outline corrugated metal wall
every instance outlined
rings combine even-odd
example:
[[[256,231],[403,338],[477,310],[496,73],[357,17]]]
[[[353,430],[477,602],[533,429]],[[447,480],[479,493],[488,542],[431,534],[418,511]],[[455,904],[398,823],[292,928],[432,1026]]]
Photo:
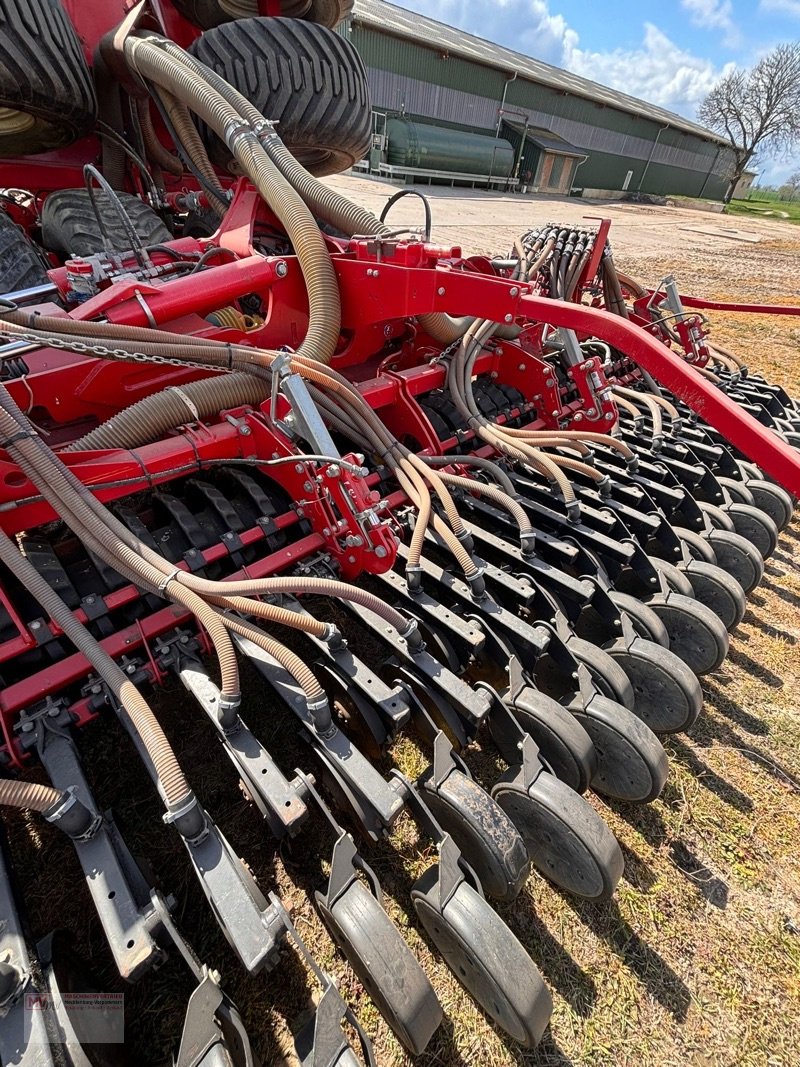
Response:
[[[405,112],[411,116],[477,131],[494,131],[498,126],[500,104],[504,97],[508,119],[551,130],[588,154],[588,159],[578,170],[575,180],[578,187],[621,189],[629,169],[634,172],[627,188],[660,194],[700,195],[721,198],[726,189],[725,174],[730,165],[730,152],[717,143],[671,128],[666,130],[649,120],[523,79],[508,80],[503,72],[479,64],[348,21],[339,30],[350,39],[366,62],[375,110]]]

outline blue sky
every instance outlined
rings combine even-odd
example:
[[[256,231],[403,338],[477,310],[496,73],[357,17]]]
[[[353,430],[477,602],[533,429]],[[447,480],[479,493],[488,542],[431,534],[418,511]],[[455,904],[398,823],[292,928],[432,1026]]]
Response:
[[[800,0],[660,0],[658,4],[631,0],[483,0],[391,0],[395,3],[546,61],[667,108],[694,119],[697,107],[716,80],[735,66],[751,66],[762,53],[781,42],[800,39]],[[778,182],[800,167],[800,149],[789,160],[761,160],[762,181]]]

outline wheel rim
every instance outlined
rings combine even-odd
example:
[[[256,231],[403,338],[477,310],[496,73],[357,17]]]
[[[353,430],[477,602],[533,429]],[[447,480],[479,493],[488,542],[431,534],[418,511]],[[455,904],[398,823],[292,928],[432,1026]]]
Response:
[[[32,116],[26,113],[12,108],[0,107],[0,137],[8,137],[17,136],[30,130],[36,125],[36,119]]]
[[[674,733],[686,730],[694,723],[702,707],[702,692],[696,677],[669,649],[637,638],[627,649],[621,641],[612,653],[631,679],[635,697],[634,713],[656,733]]]
[[[746,598],[744,592],[738,582],[719,567],[695,561],[687,569],[697,599],[711,609],[721,620],[730,632],[741,622],[746,611]]]
[[[653,732],[630,711],[596,697],[585,711],[577,716],[593,740],[598,759],[597,771],[592,780],[592,787],[595,791],[611,798],[634,803],[647,803],[659,797],[668,776],[668,761],[665,751]]]
[[[602,820],[584,800],[544,771],[527,791],[508,781],[495,787],[492,794],[514,822],[525,840],[532,863],[543,876],[566,891],[587,899],[601,899],[611,894],[622,872],[624,862],[616,840]]]
[[[723,623],[713,612],[698,601],[671,592],[668,597],[656,596],[649,602],[666,627],[670,640],[670,649],[697,675],[707,674],[717,669],[723,662],[728,650],[728,635]]]
[[[731,506],[730,514],[735,526],[735,531],[752,543],[756,548],[764,560],[768,559],[774,552],[777,546],[778,530],[776,526],[766,513],[755,507],[739,504]]]

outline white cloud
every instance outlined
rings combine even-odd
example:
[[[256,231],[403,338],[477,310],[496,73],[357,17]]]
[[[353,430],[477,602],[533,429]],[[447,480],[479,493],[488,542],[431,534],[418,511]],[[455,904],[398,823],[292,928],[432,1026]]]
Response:
[[[718,70],[710,60],[701,58],[681,49],[653,24],[645,23],[642,45],[634,50],[617,49],[610,52],[596,52],[575,47],[567,51],[565,58],[567,67],[581,75],[679,113],[691,116],[718,79],[734,68],[732,63]]]
[[[680,0],[681,5],[688,13],[692,24],[705,29],[722,31],[724,43],[733,48],[741,42],[741,34],[732,17],[732,5],[731,0]],[[800,0],[789,0],[789,2],[800,2]]]
[[[697,107],[716,81],[734,67],[732,63],[718,69],[712,61],[683,50],[653,24],[645,23],[641,45],[635,48],[598,51],[582,47],[579,35],[560,14],[551,13],[549,0],[394,0],[429,17],[466,30],[489,41],[493,41],[566,69],[592,80],[693,118]],[[719,0],[681,0],[694,8],[714,9],[722,19],[729,4]],[[800,7],[800,0],[761,0],[765,2],[791,2]]]
[[[786,14],[792,17],[800,18],[800,0],[760,0],[759,9],[765,11]]]

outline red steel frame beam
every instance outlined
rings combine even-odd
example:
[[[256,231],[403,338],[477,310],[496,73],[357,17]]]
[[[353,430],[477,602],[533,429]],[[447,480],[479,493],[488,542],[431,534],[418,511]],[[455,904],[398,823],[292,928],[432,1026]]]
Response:
[[[786,305],[754,304],[738,303],[707,300],[692,296],[681,296],[680,298],[685,307],[730,312],[754,314],[800,316],[800,306]]]

